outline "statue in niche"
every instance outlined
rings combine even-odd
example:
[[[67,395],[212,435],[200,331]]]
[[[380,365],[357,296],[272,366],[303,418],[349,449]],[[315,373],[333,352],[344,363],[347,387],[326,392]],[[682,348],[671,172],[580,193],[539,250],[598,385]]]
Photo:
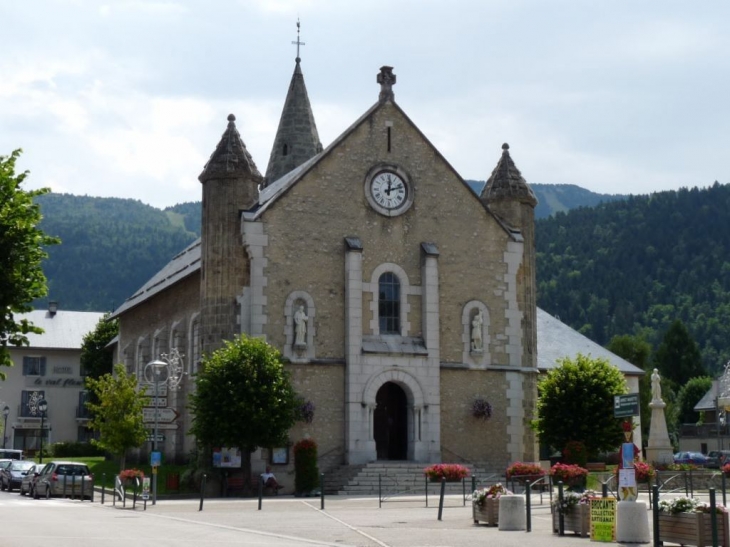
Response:
[[[651,378],[652,400],[655,401],[662,401],[661,395],[661,391],[660,376],[657,368],[654,368]]]
[[[483,318],[481,309],[479,309],[472,319],[471,326],[471,352],[483,352],[483,343],[482,332]]]
[[[300,305],[294,315],[295,331],[295,341],[293,345],[303,347],[307,345],[306,338],[308,316],[306,314],[303,305]]]

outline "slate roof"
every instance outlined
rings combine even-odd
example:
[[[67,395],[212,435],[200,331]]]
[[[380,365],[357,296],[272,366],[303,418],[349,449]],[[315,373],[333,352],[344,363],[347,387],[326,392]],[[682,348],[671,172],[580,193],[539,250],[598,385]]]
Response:
[[[485,199],[489,202],[510,199],[514,199],[520,202],[531,204],[534,208],[537,204],[537,199],[534,193],[527,183],[514,163],[509,153],[509,145],[505,143],[502,147],[503,152],[501,157],[482,191],[481,197]]]
[[[45,332],[41,334],[28,333],[27,337],[31,346],[24,348],[63,349],[72,349],[79,350],[82,345],[84,336],[93,331],[104,314],[99,312],[57,311],[54,316],[48,310],[35,310],[25,314],[15,314],[15,320],[26,318],[36,326],[42,328]],[[10,349],[23,349],[11,345]]]
[[[203,183],[213,178],[237,178],[244,174],[259,180],[262,178],[235,125],[235,115],[229,114],[227,127],[199,177],[199,181]]]
[[[166,289],[181,280],[198,271],[200,267],[201,239],[199,238],[177,255],[164,267],[149,280],[136,292],[131,296],[118,308],[112,313],[111,318],[115,318],[127,310],[143,302],[152,296]]]
[[[573,358],[579,354],[605,358],[622,372],[627,375],[639,376],[645,374],[643,370],[597,344],[540,308],[537,308],[537,346],[538,370],[545,371],[558,367],[557,360],[566,357]]]
[[[711,387],[694,407],[693,410],[697,412],[702,411],[717,411],[716,400],[718,390],[718,380],[713,380]]]

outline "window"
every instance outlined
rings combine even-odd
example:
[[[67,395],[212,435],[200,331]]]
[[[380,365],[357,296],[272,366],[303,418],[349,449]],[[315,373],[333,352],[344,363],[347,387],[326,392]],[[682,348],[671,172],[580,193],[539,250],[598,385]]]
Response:
[[[21,398],[21,410],[20,417],[41,417],[41,413],[38,407],[38,403],[45,398],[44,391],[22,391]]]
[[[391,272],[386,272],[379,277],[379,299],[378,303],[379,329],[381,334],[400,334],[400,283],[398,277]]]
[[[25,356],[23,359],[23,376],[45,376],[46,370],[46,357],[32,357]]]
[[[91,418],[90,413],[85,403],[89,400],[87,391],[80,391],[78,398],[78,404],[76,416],[78,418]]]

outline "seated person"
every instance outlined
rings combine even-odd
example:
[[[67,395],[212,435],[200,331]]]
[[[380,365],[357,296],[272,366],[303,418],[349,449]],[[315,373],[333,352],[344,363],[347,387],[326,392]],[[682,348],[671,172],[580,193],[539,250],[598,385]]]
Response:
[[[284,486],[279,485],[274,475],[271,471],[270,466],[266,466],[266,472],[261,474],[261,479],[263,483],[264,487],[268,487],[274,489],[276,492]]]

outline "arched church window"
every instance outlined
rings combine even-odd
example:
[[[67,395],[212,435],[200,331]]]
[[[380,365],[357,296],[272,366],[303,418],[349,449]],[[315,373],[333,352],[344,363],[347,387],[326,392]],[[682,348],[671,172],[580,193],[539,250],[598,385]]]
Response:
[[[381,334],[400,334],[400,282],[397,276],[391,272],[386,272],[381,275],[379,279],[379,328]]]
[[[288,154],[288,145],[286,144],[284,144],[283,149],[283,156],[287,156]]]

